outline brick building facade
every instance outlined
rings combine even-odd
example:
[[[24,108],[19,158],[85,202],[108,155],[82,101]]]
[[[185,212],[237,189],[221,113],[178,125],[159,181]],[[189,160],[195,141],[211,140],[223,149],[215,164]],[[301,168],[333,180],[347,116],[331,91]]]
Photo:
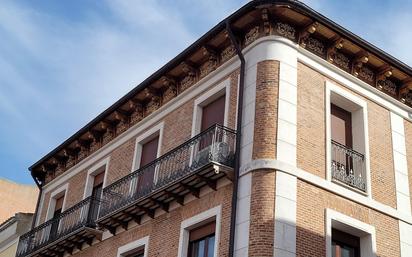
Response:
[[[33,230],[21,237],[17,256],[139,256],[160,257],[237,256],[276,257],[303,256],[412,257],[412,171],[412,69],[297,1],[250,1],[223,21],[175,58],[30,168],[35,180],[42,189]]]

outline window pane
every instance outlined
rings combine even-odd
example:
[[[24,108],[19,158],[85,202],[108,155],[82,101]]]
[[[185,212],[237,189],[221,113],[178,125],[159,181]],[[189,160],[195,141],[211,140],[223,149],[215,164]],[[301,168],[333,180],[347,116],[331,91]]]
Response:
[[[199,241],[198,245],[198,249],[197,256],[195,257],[206,257],[204,256],[205,250],[205,240],[200,240],[202,241]]]
[[[214,250],[215,240],[215,236],[211,236],[210,238],[209,236],[208,243],[208,256],[206,257],[213,257],[214,255]]]

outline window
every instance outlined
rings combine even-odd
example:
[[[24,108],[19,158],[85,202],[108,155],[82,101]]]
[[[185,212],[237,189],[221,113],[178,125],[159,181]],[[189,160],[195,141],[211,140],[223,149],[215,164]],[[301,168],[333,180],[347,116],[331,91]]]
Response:
[[[143,144],[141,152],[140,163],[140,167],[143,167],[148,164],[155,160],[157,157],[159,140],[159,136],[156,136],[156,137],[147,142]],[[155,175],[155,171],[156,169],[154,165],[144,170],[138,178],[137,190],[144,190],[150,187],[153,183]]]
[[[186,220],[182,221],[181,226],[180,238],[179,240],[178,257],[218,257],[218,250],[220,230],[221,214],[221,206],[218,206],[201,213]]]
[[[360,239],[357,237],[341,231],[334,229],[332,229],[332,257],[360,257]]]
[[[203,107],[202,110],[201,128],[201,132],[216,124],[224,125],[224,121],[225,99],[225,95],[224,95],[222,96],[221,96],[217,99]]]
[[[347,91],[330,83],[327,83],[327,100],[326,104],[327,108],[327,142],[328,179],[334,182],[359,192],[366,193],[370,193],[369,172],[369,162],[368,149],[369,149],[367,125],[367,105],[365,101],[352,95]]]
[[[118,250],[117,257],[147,257],[148,253],[148,249],[149,237],[145,237],[129,243],[118,248]]]
[[[99,203],[102,196],[104,178],[105,174],[105,172],[104,171],[94,176],[93,182],[93,186],[92,190],[91,195],[93,198],[90,207],[89,216],[89,220],[96,221],[98,216],[100,206]]]
[[[62,195],[55,200],[55,205],[53,214],[52,219],[54,219],[58,217],[62,212],[64,199],[64,195]],[[56,236],[58,232],[59,222],[57,219],[56,221],[52,222],[50,230],[50,237],[52,238]]]
[[[214,87],[207,90],[194,101],[194,106],[192,128],[192,137],[193,137],[216,123],[227,127],[228,120],[230,95],[230,80],[228,79],[223,81]]]
[[[202,132],[214,125],[217,124],[223,125],[224,123],[225,98],[225,95],[218,98],[210,103],[202,107],[202,112],[201,125],[200,127]],[[199,143],[199,150],[201,150],[212,144],[214,133],[208,133],[208,135],[204,135],[202,139]]]
[[[188,257],[214,257],[215,233],[215,229],[216,225],[215,221],[190,231],[189,242]]]
[[[330,209],[326,209],[326,257],[376,257],[376,244],[375,227],[348,216]]]

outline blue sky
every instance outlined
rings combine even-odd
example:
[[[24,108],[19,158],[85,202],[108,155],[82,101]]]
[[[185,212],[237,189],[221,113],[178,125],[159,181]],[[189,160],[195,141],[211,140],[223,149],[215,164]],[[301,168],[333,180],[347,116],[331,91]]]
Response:
[[[34,1],[12,0],[2,0],[0,7],[0,176],[21,183],[33,183],[27,168],[51,150],[172,58],[225,17],[243,5],[247,0],[105,0],[96,1],[86,0],[57,1],[53,0]],[[356,0],[307,0],[306,3],[323,14],[408,64],[412,65],[412,31],[409,26],[412,22],[412,1]]]

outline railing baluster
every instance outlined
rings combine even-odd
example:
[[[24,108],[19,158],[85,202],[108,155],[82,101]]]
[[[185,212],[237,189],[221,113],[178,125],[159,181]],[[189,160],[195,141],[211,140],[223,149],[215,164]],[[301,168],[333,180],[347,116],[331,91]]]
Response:
[[[335,180],[362,191],[366,193],[366,177],[365,170],[364,155],[361,154],[339,143],[332,140],[331,149],[331,162],[332,178]]]
[[[28,254],[41,248],[57,239],[65,236],[73,232],[77,229],[86,224],[85,222],[84,215],[88,216],[87,215],[90,205],[94,201],[92,197],[88,197],[75,205],[66,210],[56,217],[36,227],[27,233],[21,236],[19,242],[16,256],[20,257]],[[91,225],[94,225],[94,219]]]

